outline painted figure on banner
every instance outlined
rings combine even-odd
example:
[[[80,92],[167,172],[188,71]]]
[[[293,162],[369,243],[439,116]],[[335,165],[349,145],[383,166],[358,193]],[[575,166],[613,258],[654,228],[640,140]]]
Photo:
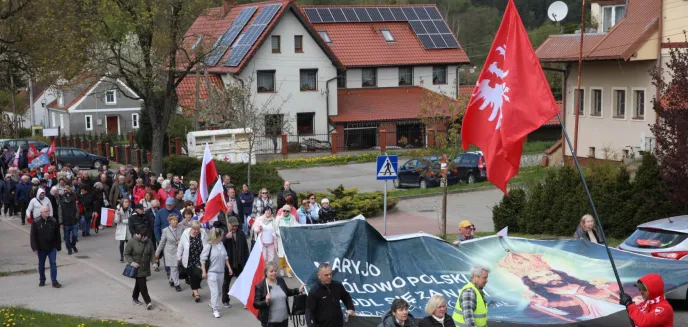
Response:
[[[521,279],[522,283],[529,289],[523,293],[530,303],[526,312],[530,315],[538,316],[545,315],[558,318],[570,322],[599,318],[619,309],[619,289],[618,284],[599,278],[588,280],[580,279],[565,272],[554,269],[539,254],[510,252],[498,262],[497,267],[506,271]],[[632,289],[630,283],[625,289]]]

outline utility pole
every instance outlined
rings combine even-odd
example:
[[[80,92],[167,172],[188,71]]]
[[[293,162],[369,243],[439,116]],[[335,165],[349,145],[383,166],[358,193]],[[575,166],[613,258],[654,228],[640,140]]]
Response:
[[[32,137],[35,137],[35,131],[34,127],[35,123],[34,108],[34,97],[33,90],[32,79],[33,78],[29,77],[29,100],[30,120],[31,124],[30,129],[31,127],[31,133]]]
[[[442,195],[442,203],[441,224],[441,228],[440,232],[443,239],[446,238],[447,232],[447,196],[448,192],[447,173],[447,157],[444,153],[441,160],[441,172],[442,176],[441,181],[441,186],[443,190]]]
[[[18,139],[19,133],[18,135],[19,129],[16,123],[17,119],[16,101],[16,97],[14,83],[12,73],[10,68],[8,66],[8,71],[10,79],[10,87],[11,97],[13,109],[13,116],[11,124],[13,128],[14,132],[14,137]]]

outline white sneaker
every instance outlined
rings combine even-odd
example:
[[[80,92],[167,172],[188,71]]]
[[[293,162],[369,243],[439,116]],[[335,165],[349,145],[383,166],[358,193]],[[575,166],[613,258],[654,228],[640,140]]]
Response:
[[[216,318],[220,318],[220,314],[219,311],[213,311],[213,316]]]

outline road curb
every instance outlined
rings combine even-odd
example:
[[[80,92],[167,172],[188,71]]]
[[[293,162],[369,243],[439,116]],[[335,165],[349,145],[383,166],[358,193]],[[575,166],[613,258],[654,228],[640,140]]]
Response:
[[[493,185],[488,185],[480,187],[467,189],[465,189],[448,191],[447,194],[455,194],[468,193],[498,189]],[[441,191],[440,193],[431,193],[415,195],[401,196],[391,197],[400,201],[413,199],[440,196],[442,195]]]

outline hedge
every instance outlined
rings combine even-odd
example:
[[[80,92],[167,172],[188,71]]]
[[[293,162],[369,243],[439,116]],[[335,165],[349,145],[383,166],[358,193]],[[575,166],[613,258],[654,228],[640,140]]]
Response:
[[[651,154],[645,154],[632,182],[626,166],[591,165],[583,170],[606,235],[615,238],[626,238],[642,223],[681,214],[683,210],[669,201],[664,184],[659,175],[659,168],[656,160]],[[510,197],[505,196],[493,209],[493,219],[495,231],[509,225],[509,231],[530,234],[547,234],[563,236],[572,236],[582,216],[591,212],[586,194],[576,168],[568,167],[550,170],[543,182],[510,191]]]
[[[382,192],[368,192],[360,193],[357,188],[346,189],[341,185],[334,189],[328,189],[328,193],[321,192],[315,193],[318,200],[319,201],[326,197],[330,202],[331,207],[336,210],[338,220],[349,219],[361,215],[367,218],[374,217],[383,211],[384,198]],[[395,207],[398,202],[398,199],[392,199],[388,197],[387,208],[389,210]],[[302,192],[298,194],[299,201],[306,199],[309,192]]]
[[[272,166],[262,163],[256,163],[251,166],[251,190],[256,191],[264,187],[272,192],[276,192],[282,188],[284,181],[279,175],[277,170]],[[199,181],[202,161],[196,158],[184,156],[171,156],[164,159],[165,172],[184,177],[185,182],[192,180]],[[238,187],[247,182],[248,170],[248,164],[244,163],[229,163],[222,161],[214,160],[217,171],[222,176],[227,175],[231,176],[233,184]]]

